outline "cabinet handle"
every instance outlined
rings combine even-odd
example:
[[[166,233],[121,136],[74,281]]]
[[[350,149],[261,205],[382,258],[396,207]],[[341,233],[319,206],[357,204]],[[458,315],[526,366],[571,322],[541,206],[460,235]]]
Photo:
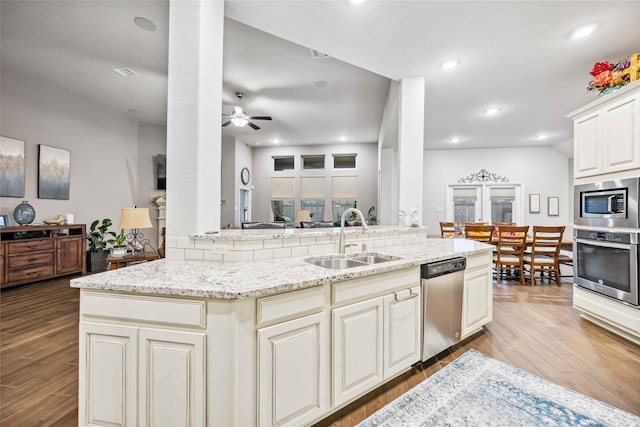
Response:
[[[415,293],[411,293],[413,292],[410,290],[409,291],[409,295],[405,297],[399,298],[397,293],[394,293],[395,300],[396,302],[400,302],[404,301],[418,297],[419,294]]]
[[[37,271],[34,271],[26,273],[30,276],[37,275],[38,273]]]
[[[31,262],[35,261],[38,259],[36,258],[35,258],[31,257],[33,258],[28,258],[28,261]]]

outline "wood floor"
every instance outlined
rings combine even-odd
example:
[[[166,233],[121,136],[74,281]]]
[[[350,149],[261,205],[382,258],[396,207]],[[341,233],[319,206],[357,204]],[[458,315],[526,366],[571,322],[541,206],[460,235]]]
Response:
[[[522,286],[518,282],[504,281],[494,285],[494,319],[482,333],[429,361],[417,365],[410,371],[379,390],[364,397],[318,424],[324,426],[352,426],[440,369],[471,348],[532,373],[640,416],[640,347],[581,319],[571,306],[572,288],[569,282],[560,287],[554,285]],[[68,278],[5,290],[0,295],[0,425],[8,427],[49,426],[77,426],[78,346],[78,290],[70,288]]]

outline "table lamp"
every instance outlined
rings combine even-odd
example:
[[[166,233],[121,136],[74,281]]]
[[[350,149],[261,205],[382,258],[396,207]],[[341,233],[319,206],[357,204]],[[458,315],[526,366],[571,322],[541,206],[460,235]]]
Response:
[[[300,225],[302,227],[301,222],[307,222],[311,221],[310,211],[308,210],[296,210],[295,215],[294,222]]]
[[[145,228],[152,228],[153,226],[150,219],[148,208],[122,208],[119,228],[124,229],[129,229],[132,231],[127,234],[127,241],[133,246],[134,254],[145,253],[145,246],[150,243],[149,239],[144,239],[144,235],[138,230]]]

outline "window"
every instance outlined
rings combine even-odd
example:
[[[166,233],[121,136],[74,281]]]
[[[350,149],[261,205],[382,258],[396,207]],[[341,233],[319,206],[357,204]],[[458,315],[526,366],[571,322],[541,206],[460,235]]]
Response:
[[[356,166],[356,154],[333,154],[334,169],[354,169]]]
[[[461,187],[453,189],[454,222],[458,223],[469,222],[476,222],[477,212],[476,205],[478,198],[477,189],[474,187]]]
[[[342,214],[346,209],[351,208],[356,208],[356,200],[333,200],[333,217],[334,223],[340,223]],[[345,218],[348,220],[351,218]]]
[[[325,204],[324,200],[301,200],[301,209],[310,211],[312,221],[324,221],[324,208]]]
[[[294,205],[294,200],[271,200],[271,208],[274,220],[275,221],[284,221],[291,224],[295,216]]]
[[[515,188],[490,188],[491,218],[492,223],[501,222],[505,222],[507,223],[514,222],[513,217],[513,207],[515,199]]]
[[[273,157],[274,163],[274,171],[280,171],[293,170],[294,168],[294,157],[292,156],[284,156],[282,157]]]
[[[324,155],[302,155],[302,170],[320,169],[324,169],[325,157]]]

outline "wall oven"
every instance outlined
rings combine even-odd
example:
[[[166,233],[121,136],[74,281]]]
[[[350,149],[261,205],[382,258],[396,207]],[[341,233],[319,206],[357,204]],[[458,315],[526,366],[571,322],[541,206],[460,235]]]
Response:
[[[579,286],[612,298],[637,306],[639,305],[638,292],[638,232],[609,232],[575,229],[574,234],[574,283]]]
[[[639,178],[630,178],[578,185],[574,189],[574,206],[575,224],[582,225],[610,227],[639,228],[638,202]]]

